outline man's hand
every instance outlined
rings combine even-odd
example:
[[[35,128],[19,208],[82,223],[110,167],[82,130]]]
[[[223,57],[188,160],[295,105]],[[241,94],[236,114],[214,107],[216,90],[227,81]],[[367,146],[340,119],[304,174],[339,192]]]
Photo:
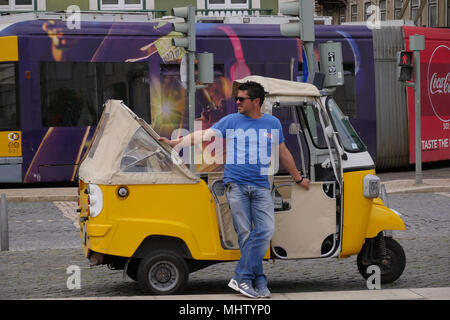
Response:
[[[310,190],[309,189],[310,180],[306,178],[303,178],[302,182],[300,183],[298,183],[298,184],[303,186],[306,190]]]
[[[179,139],[175,140],[170,140],[165,137],[162,137],[158,138],[158,140],[159,141],[163,142],[167,144],[173,148],[180,142]]]

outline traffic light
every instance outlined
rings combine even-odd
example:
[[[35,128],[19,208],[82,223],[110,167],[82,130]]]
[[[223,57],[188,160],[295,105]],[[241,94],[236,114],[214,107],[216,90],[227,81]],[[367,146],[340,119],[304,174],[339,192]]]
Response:
[[[290,16],[295,16],[299,17],[299,22],[293,22],[280,25],[280,30],[282,35],[290,37],[299,37],[303,41],[315,41],[314,26],[314,7],[313,0],[302,0],[300,1],[280,2],[280,12],[285,15]]]
[[[178,17],[186,19],[186,22],[182,23],[173,23],[173,30],[182,33],[186,36],[178,38],[173,38],[172,43],[174,46],[186,48],[189,52],[195,52],[196,48],[196,42],[195,19],[196,15],[195,11],[195,7],[190,5],[186,7],[178,7],[172,9],[172,16]]]
[[[320,72],[325,75],[323,87],[329,87],[344,86],[344,74],[342,54],[342,47],[340,42],[334,42],[328,41],[328,42],[319,44],[318,48],[320,63]]]
[[[198,81],[203,84],[207,84],[214,83],[214,57],[213,53],[202,52],[204,53],[199,53],[197,54],[198,60]]]
[[[397,77],[398,81],[408,81],[412,80],[413,74],[413,52],[407,51],[400,51],[398,52],[397,53]]]

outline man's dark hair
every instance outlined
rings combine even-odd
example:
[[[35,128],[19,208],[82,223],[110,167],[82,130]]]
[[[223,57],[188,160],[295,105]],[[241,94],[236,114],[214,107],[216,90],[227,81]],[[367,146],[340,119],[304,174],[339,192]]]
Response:
[[[238,90],[247,91],[248,94],[251,99],[260,98],[260,107],[263,103],[265,98],[265,94],[266,94],[263,86],[256,82],[252,81],[248,81],[239,85]]]

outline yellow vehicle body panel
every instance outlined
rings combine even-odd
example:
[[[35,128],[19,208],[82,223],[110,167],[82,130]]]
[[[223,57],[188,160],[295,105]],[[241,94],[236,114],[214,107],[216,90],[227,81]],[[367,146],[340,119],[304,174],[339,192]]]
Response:
[[[363,178],[368,174],[375,174],[375,170],[363,170],[363,171],[344,172],[344,197],[343,220],[343,226],[342,247],[340,257],[343,258],[359,253],[364,243],[365,239],[374,237],[380,232],[384,230],[404,230],[405,228],[403,221],[398,215],[384,205],[380,198],[372,199],[364,197],[363,192]]]
[[[5,131],[0,133],[0,157],[22,157],[22,135],[20,131]],[[4,37],[0,37],[0,62],[18,62],[18,40],[17,36],[6,36]]]
[[[0,62],[1,62],[12,61],[10,62],[18,61],[18,40],[17,36],[6,36],[4,37],[0,37]]]
[[[119,186],[100,185],[103,195],[103,210],[97,217],[89,217],[88,223],[84,223],[87,233],[85,251],[86,256],[92,251],[116,256],[131,257],[146,237],[154,235],[169,236],[183,240],[189,249],[193,258],[197,260],[237,260],[240,256],[239,250],[224,250],[221,245],[214,200],[205,182],[201,180],[198,184],[171,185],[167,184],[153,185],[128,185],[129,195],[125,198],[120,198],[117,193]],[[80,190],[81,197],[80,204],[87,203],[83,190]],[[84,216],[87,206],[83,209],[82,204],[80,216]],[[80,182],[80,187],[85,188],[86,184]],[[80,235],[83,241],[82,227]]]
[[[375,198],[373,202],[370,215],[370,222],[366,232],[366,238],[372,238],[376,236],[380,232],[383,230],[405,230],[405,225],[402,219],[394,212],[390,209],[385,206],[383,202],[380,198]]]
[[[340,257],[347,257],[360,252],[365,239],[365,235],[369,221],[372,199],[365,198],[363,195],[363,179],[366,174],[374,174],[376,170],[365,170],[363,171],[344,172],[343,176],[344,186],[344,197],[343,220],[343,226],[342,247]]]
[[[0,157],[22,157],[22,135],[21,131],[2,131],[0,134]]]

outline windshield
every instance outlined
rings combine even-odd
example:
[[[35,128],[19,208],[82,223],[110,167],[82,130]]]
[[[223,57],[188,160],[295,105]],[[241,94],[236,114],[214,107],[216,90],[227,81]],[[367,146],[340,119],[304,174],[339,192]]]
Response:
[[[317,148],[326,149],[327,145],[323,130],[321,126],[318,109],[312,105],[307,105],[303,107],[303,111],[305,119],[312,141]]]
[[[173,166],[170,154],[161,148],[153,138],[141,127],[140,127],[132,137],[123,154],[120,165],[120,170],[123,172],[166,172],[173,171]]]
[[[366,147],[352,126],[350,122],[348,117],[344,115],[333,98],[328,96],[327,101],[327,107],[331,115],[334,124],[339,134],[340,138],[345,150],[348,152],[358,152],[365,151]]]

